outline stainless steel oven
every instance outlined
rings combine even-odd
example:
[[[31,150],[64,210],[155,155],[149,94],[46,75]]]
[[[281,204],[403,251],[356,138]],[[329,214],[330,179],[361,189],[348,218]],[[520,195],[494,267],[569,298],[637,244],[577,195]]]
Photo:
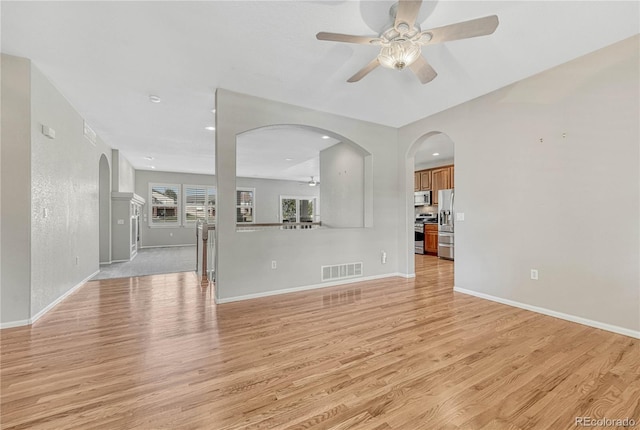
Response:
[[[424,228],[424,224],[416,222],[414,225],[415,243],[415,254],[424,254],[424,243],[425,239]]]

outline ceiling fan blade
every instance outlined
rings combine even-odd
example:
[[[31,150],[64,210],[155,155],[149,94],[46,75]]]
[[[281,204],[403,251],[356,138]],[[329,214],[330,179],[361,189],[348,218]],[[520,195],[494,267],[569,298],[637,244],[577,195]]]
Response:
[[[422,33],[429,33],[432,37],[427,43],[432,44],[481,36],[492,34],[496,29],[499,23],[498,17],[495,15],[485,17],[449,25],[424,31]]]
[[[438,74],[426,60],[423,56],[419,56],[409,67],[418,78],[423,85],[433,80]]]
[[[369,63],[360,70],[350,78],[346,81],[350,83],[356,82],[360,80],[369,73],[376,68],[379,64],[378,58],[377,57]]]
[[[351,35],[336,33],[323,32],[319,32],[315,37],[319,40],[334,41],[339,42],[361,44],[371,44],[375,42],[380,40],[380,38],[376,36],[361,36]]]
[[[396,12],[396,17],[395,21],[394,26],[397,30],[398,24],[405,23],[409,26],[409,30],[413,28],[419,12],[423,0],[399,0]]]

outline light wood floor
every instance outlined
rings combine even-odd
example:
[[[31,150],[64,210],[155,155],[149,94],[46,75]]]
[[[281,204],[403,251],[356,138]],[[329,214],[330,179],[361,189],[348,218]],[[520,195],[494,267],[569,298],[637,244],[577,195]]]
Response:
[[[417,280],[395,278],[215,306],[210,291],[202,291],[193,273],[89,282],[30,328],[4,329],[1,334],[1,412],[3,429],[336,429],[574,429],[575,416],[640,419],[640,356],[638,340],[452,292],[452,263],[435,258],[417,256]]]

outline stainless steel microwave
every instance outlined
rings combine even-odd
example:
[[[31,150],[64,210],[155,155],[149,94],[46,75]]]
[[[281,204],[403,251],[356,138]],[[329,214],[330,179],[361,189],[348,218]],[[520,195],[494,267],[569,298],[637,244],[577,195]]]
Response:
[[[431,191],[420,191],[414,193],[414,206],[431,206]]]

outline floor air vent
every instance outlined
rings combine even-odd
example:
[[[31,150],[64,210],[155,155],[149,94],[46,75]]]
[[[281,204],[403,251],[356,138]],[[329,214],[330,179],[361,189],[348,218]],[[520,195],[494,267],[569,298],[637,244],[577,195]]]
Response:
[[[343,279],[348,278],[361,277],[363,274],[363,264],[361,261],[356,263],[349,263],[326,266],[321,266],[321,276],[322,281],[327,281]]]

